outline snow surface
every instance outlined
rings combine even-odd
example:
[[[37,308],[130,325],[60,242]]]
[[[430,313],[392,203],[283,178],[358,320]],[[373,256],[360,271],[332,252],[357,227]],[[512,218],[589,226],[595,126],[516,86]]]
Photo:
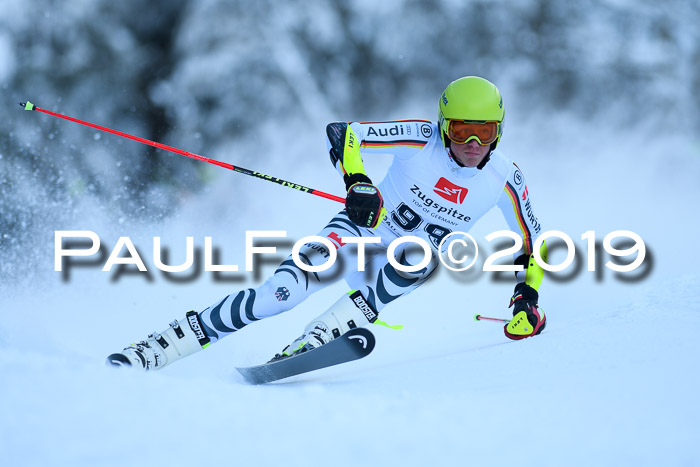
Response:
[[[602,128],[561,116],[556,139],[544,143],[536,136],[544,120],[534,117],[527,123],[513,111],[502,147],[524,170],[536,213],[546,228],[565,231],[586,254],[580,235],[594,229],[599,240],[612,230],[627,229],[642,235],[650,252],[651,271],[644,279],[628,282],[604,268],[601,279],[583,269],[564,283],[545,277],[540,301],[549,319],[544,334],[515,343],[505,338],[500,325],[472,320],[475,313],[505,317],[512,284],[497,282],[485,273],[460,276],[441,270],[430,283],[384,310],[382,319],[406,326],[401,332],[374,326],[378,344],[373,354],[362,360],[261,387],[247,385],[233,367],[263,362],[299,334],[305,323],[346,291],[343,283],[332,285],[289,313],[259,322],[197,354],[155,374],[116,371],[103,367],[105,356],[184,315],[188,309],[200,310],[234,290],[258,284],[275,269],[275,260],[265,263],[260,274],[240,273],[237,280],[215,281],[209,272],[187,283],[172,283],[153,267],[151,238],[159,235],[172,252],[171,264],[184,261],[184,238],[191,234],[201,249],[204,236],[212,236],[222,253],[221,262],[242,265],[245,230],[287,230],[290,240],[317,232],[341,205],[236,174],[222,173],[212,190],[188,201],[179,216],[165,223],[138,227],[95,217],[71,226],[47,225],[39,249],[51,252],[54,229],[95,230],[109,252],[120,235],[130,236],[152,270],[150,282],[144,274],[125,274],[116,278],[98,265],[72,269],[69,281],[53,270],[53,256],[45,255],[45,269],[33,287],[2,291],[3,320],[0,324],[0,465],[9,465],[330,465],[670,465],[700,465],[700,419],[697,330],[700,326],[699,275],[694,267],[699,221],[683,203],[700,195],[698,141],[682,135],[659,142],[647,138],[648,128],[635,128],[616,134],[616,143],[603,145],[589,136]],[[342,186],[321,152],[313,159],[303,147],[290,147],[285,160],[259,170],[338,194]],[[493,211],[472,232],[477,238],[506,225]],[[251,193],[241,204],[228,195],[232,183]],[[389,158],[367,161],[372,174],[385,168]],[[564,259],[561,251],[552,255],[552,263]]]

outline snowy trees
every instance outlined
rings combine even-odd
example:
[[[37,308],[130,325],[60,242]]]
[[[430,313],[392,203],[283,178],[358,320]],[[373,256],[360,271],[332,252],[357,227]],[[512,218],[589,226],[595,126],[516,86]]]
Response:
[[[694,1],[587,0],[575,3],[550,0],[441,1],[411,0],[335,2],[319,1],[286,1],[163,0],[147,2],[4,0],[0,1],[0,83],[6,109],[0,122],[0,271],[7,273],[11,250],[26,242],[38,222],[78,220],[99,205],[108,218],[152,221],[173,212],[185,194],[201,189],[206,178],[197,162],[173,158],[145,147],[15,109],[13,103],[30,98],[37,105],[217,158],[231,148],[265,146],[277,138],[306,138],[291,129],[303,125],[321,128],[328,120],[364,120],[405,117],[435,118],[437,95],[451,79],[470,74],[487,76],[505,90],[508,109],[564,109],[589,117],[602,116],[626,124],[648,117],[696,127],[700,124],[700,32],[700,6]],[[263,155],[232,154],[240,162]],[[611,107],[635,110],[611,116]]]

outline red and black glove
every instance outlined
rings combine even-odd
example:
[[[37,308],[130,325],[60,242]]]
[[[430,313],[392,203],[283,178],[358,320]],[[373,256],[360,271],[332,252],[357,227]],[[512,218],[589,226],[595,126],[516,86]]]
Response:
[[[358,173],[345,177],[347,193],[345,205],[347,214],[350,220],[357,225],[361,227],[372,228],[376,227],[382,218],[383,199],[379,190],[366,175]]]
[[[515,340],[523,339],[540,333],[544,330],[546,323],[546,318],[544,312],[537,306],[538,296],[538,291],[523,282],[516,285],[510,304],[513,308],[513,318],[509,323],[504,326],[505,335],[509,338]]]

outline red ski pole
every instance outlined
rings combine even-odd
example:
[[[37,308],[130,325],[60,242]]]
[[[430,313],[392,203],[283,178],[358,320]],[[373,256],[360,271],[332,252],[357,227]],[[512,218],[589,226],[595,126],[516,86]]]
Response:
[[[276,183],[283,186],[291,188],[314,195],[333,200],[345,204],[345,199],[337,196],[268,175],[212,159],[177,148],[126,133],[57,113],[38,107],[28,101],[20,104],[25,110],[32,110],[44,113],[51,116],[71,121],[77,123],[102,131],[113,134],[161,149],[218,166],[246,175]]]
[[[476,322],[477,321],[483,321],[481,320],[503,323],[509,323],[510,321],[509,319],[505,319],[488,317],[483,316],[479,314],[475,314],[474,318]]]

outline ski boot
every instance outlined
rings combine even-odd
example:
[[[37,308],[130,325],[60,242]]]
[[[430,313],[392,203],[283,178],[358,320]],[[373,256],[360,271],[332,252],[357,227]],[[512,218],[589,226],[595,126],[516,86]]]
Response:
[[[208,346],[210,341],[203,329],[199,315],[193,311],[188,311],[184,321],[174,321],[170,323],[170,327],[161,333],[150,334],[145,341],[140,341],[125,348],[122,352],[112,354],[107,358],[106,365],[114,367],[133,367],[145,370],[159,370],[179,359],[192,354]]]
[[[339,300],[322,314],[307,324],[302,335],[296,339],[273,357],[270,362],[275,361],[308,351],[321,346],[344,334],[354,328],[376,322],[378,315],[372,306],[366,301],[361,292],[353,290]]]

